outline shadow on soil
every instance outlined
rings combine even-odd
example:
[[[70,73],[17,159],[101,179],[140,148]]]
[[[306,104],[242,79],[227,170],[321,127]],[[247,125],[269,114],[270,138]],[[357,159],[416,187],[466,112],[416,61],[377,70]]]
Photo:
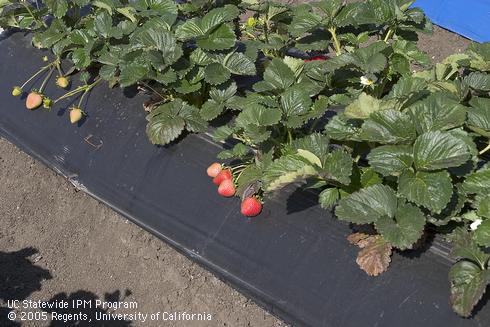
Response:
[[[17,300],[21,301],[26,299],[30,294],[41,289],[41,282],[52,278],[49,271],[33,264],[28,258],[35,255],[39,252],[31,246],[15,252],[4,252],[0,251],[0,298],[6,305],[0,307],[0,326],[20,326],[19,323],[10,321],[7,316],[11,310],[6,306],[8,300]]]
[[[31,247],[27,247],[18,251],[10,252],[6,252],[0,251],[0,303],[0,322],[0,326],[10,327],[27,326],[29,322],[22,324],[17,321],[10,321],[7,314],[13,310],[8,307],[8,301],[15,300],[22,301],[27,299],[34,292],[41,290],[42,282],[53,278],[49,271],[34,264],[33,261],[41,257],[37,249]],[[51,322],[50,326],[67,326],[67,324],[79,326],[131,326],[131,322],[122,320],[102,321],[93,321],[97,315],[99,317],[112,312],[105,308],[95,307],[96,300],[101,300],[112,303],[122,301],[132,293],[129,289],[123,292],[117,291],[110,293],[105,293],[102,299],[94,293],[83,290],[79,290],[69,294],[61,292],[44,301],[48,302],[65,301],[69,304],[67,309],[55,309],[56,313],[65,317],[71,314],[85,314],[93,322],[85,321],[74,321],[68,322],[60,320]],[[86,305],[85,308],[73,308],[73,300],[92,305]],[[52,309],[43,309],[48,313],[49,319],[54,310]]]

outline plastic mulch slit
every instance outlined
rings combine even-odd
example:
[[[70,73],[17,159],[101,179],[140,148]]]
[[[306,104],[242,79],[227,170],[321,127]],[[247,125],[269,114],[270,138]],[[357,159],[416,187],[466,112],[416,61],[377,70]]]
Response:
[[[254,219],[246,219],[240,215],[237,200],[225,200],[216,193],[216,189],[205,174],[205,169],[214,159],[219,147],[204,136],[191,135],[168,147],[157,147],[150,144],[145,135],[145,114],[142,108],[143,97],[137,96],[129,90],[109,89],[105,86],[95,88],[88,99],[88,118],[77,126],[69,124],[67,111],[54,109],[51,113],[41,109],[26,111],[21,100],[10,96],[8,90],[35,69],[40,52],[30,48],[28,38],[19,32],[0,41],[0,103],[0,134],[4,137],[70,180],[75,186],[99,199],[202,265],[276,315],[295,326],[486,326],[490,320],[490,305],[482,308],[483,300],[472,319],[461,319],[452,311],[448,302],[449,288],[447,276],[450,264],[448,259],[431,251],[407,254],[394,254],[390,270],[376,278],[367,276],[356,264],[357,248],[349,245],[345,238],[351,231],[348,225],[338,222],[332,215],[316,206],[316,198],[294,188],[278,193],[265,207],[264,214]]]

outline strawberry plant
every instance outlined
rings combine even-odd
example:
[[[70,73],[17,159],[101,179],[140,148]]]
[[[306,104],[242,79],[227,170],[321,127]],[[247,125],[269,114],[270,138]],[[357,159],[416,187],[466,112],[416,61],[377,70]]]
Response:
[[[221,93],[226,90],[233,95],[236,90],[236,83],[230,78],[237,75],[256,75],[255,60],[258,52],[238,48],[235,21],[241,12],[235,5],[206,3],[205,8],[193,8],[189,4],[179,5],[170,0],[140,1],[121,1],[117,0],[97,1],[46,1],[45,6],[39,7],[37,2],[13,1],[2,2],[0,26],[27,28],[34,30],[33,43],[37,48],[50,48],[57,60],[66,59],[72,66],[70,72],[79,71],[88,72],[112,86],[128,87],[135,84],[152,92],[153,96],[146,108],[149,112],[147,133],[150,141],[156,144],[166,144],[174,140],[186,130],[195,132],[205,130],[208,117],[215,118],[205,110],[215,103],[221,104]],[[60,75],[56,83],[64,88],[68,86],[67,76]],[[20,24],[25,18],[26,13],[30,15],[30,24]],[[201,108],[208,98],[212,100],[203,108],[204,114],[200,114]],[[80,94],[86,90],[68,93],[66,97]]]
[[[168,144],[187,132],[206,131],[209,122],[226,113],[230,119],[214,131],[215,141],[228,143],[218,157],[227,163],[214,163],[206,169],[221,196],[241,198],[241,213],[248,217],[258,217],[269,195],[292,183],[303,183],[305,188],[317,189],[320,207],[334,212],[340,220],[366,228],[348,236],[348,241],[360,248],[356,263],[370,275],[376,276],[388,269],[393,251],[403,251],[421,246],[427,233],[440,232],[453,244],[453,255],[458,260],[449,273],[452,306],[459,315],[469,316],[490,283],[489,251],[490,241],[490,163],[490,44],[472,44],[466,52],[453,55],[434,65],[417,46],[418,33],[431,33],[431,23],[412,0],[370,0],[348,4],[340,0],[327,0],[291,5],[270,1],[221,1],[195,0],[179,2],[168,0],[54,0],[38,1],[0,0],[0,27],[31,30],[33,46],[50,50],[52,59],[23,84],[12,89],[13,97],[28,91],[26,102],[27,109],[49,108],[71,97],[79,97],[79,102],[69,110],[70,122],[77,123],[84,117],[83,100],[92,89],[104,82],[111,87],[136,87],[151,96],[144,106],[148,112],[146,133],[153,144]],[[42,91],[56,73],[55,84],[68,91],[53,101]],[[41,86],[31,84],[39,76],[44,76]],[[77,72],[80,76],[81,84],[72,79]]]

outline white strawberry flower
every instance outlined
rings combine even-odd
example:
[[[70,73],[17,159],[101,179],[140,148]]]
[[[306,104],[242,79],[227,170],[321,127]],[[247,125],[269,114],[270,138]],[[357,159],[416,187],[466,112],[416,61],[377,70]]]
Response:
[[[363,85],[368,86],[372,85],[374,82],[373,80],[366,76],[362,76],[360,79],[360,83]]]
[[[478,219],[476,220],[472,223],[470,225],[471,230],[475,231],[482,222],[482,219]]]

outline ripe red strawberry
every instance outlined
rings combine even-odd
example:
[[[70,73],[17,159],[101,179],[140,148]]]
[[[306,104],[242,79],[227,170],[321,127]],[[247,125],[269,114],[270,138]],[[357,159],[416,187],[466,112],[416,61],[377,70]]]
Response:
[[[26,108],[30,110],[36,109],[37,108],[42,105],[43,101],[43,97],[40,93],[36,92],[32,91],[34,92],[30,92],[26,100]]]
[[[246,197],[241,204],[241,213],[245,216],[249,217],[253,217],[258,215],[261,213],[262,209],[262,203],[255,197]]]
[[[207,169],[207,174],[209,177],[213,177],[213,178],[217,176],[222,170],[222,165],[219,163],[212,163]]]
[[[308,59],[303,60],[306,62],[315,61],[323,61],[329,59],[325,56],[319,55],[318,56],[314,56]]]
[[[226,179],[222,181],[218,188],[218,192],[221,196],[228,197],[232,197],[235,193],[236,191],[234,183],[231,179]]]
[[[223,181],[227,179],[231,180],[232,178],[232,173],[230,169],[224,169],[219,172],[217,176],[213,178],[213,182],[214,184],[219,186]]]

